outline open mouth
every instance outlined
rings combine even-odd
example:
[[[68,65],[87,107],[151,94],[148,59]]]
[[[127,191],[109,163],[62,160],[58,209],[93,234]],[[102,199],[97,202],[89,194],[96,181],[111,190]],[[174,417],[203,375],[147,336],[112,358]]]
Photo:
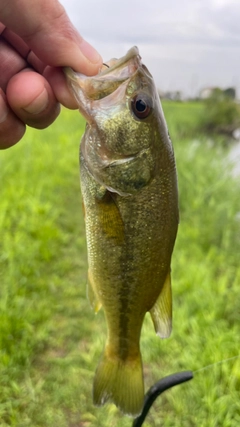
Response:
[[[139,67],[141,63],[141,58],[137,47],[132,47],[126,54],[126,55],[119,59],[113,59],[104,64],[102,69],[98,75],[89,77],[75,72],[67,66],[64,70],[68,81],[78,101],[83,102],[87,100],[92,101],[101,99],[113,93],[120,85],[131,77]]]

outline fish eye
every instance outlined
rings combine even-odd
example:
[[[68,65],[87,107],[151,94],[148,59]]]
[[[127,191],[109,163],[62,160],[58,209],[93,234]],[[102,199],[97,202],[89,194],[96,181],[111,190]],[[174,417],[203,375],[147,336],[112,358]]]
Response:
[[[152,103],[150,98],[145,94],[137,94],[131,101],[131,108],[135,116],[139,119],[143,119],[147,118],[150,114],[152,110]]]

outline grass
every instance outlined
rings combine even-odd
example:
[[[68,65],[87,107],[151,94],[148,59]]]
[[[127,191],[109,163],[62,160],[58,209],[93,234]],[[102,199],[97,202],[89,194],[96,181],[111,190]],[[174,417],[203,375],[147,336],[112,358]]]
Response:
[[[163,100],[162,105],[163,103],[164,112],[166,116],[171,136],[177,140],[181,140],[187,137],[195,137],[196,133],[196,128],[199,128],[199,122],[201,119],[205,108],[203,103],[198,101],[180,102]]]
[[[131,420],[121,415],[112,404],[98,409],[92,405],[91,394],[93,375],[105,341],[105,326],[103,314],[94,315],[85,296],[85,287],[87,266],[84,227],[79,186],[78,147],[84,124],[78,113],[64,110],[55,124],[44,131],[28,130],[24,140],[14,148],[0,153],[0,387],[0,427],[82,427],[131,426]],[[239,399],[240,375],[239,340],[240,333],[239,314],[240,299],[239,294],[240,273],[239,266],[240,236],[239,231],[239,182],[232,177],[226,159],[227,153],[224,148],[196,135],[189,140],[181,130],[196,123],[201,104],[163,103],[174,144],[178,166],[181,220],[173,261],[174,329],[170,339],[162,341],[156,337],[149,316],[146,316],[141,341],[146,389],[161,377],[177,371],[192,369],[195,377],[191,382],[168,391],[153,406],[144,426],[185,427],[238,427],[240,422],[240,404]]]

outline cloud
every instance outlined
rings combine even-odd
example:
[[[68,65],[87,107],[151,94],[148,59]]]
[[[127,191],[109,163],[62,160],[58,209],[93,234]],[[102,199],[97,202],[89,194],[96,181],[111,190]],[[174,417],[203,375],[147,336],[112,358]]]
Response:
[[[95,39],[107,43],[113,40],[118,43],[133,42],[137,43],[150,42],[156,44],[160,42],[168,44],[173,43],[177,45],[187,43],[210,44],[239,42],[240,34],[239,18],[240,14],[240,3],[236,1],[216,0],[184,0],[180,2],[176,0],[153,0],[149,1],[143,0],[123,0],[116,2],[109,0],[80,2],[76,0],[61,0],[78,30],[87,38]]]
[[[196,81],[196,90],[205,84],[213,85],[218,83],[227,87],[234,83],[238,84],[236,70],[240,69],[240,27],[239,23],[240,9],[240,0],[178,0],[123,0],[116,2],[109,0],[89,0],[85,2],[79,2],[79,0],[61,0],[74,24],[83,36],[98,49],[106,61],[111,57],[120,57],[133,45],[138,45],[141,54],[148,67],[153,73],[158,85],[168,86],[171,84],[188,92],[192,81]]]

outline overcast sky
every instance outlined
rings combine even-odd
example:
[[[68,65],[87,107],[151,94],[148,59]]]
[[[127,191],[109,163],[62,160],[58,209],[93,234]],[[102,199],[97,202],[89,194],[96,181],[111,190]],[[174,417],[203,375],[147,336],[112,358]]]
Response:
[[[84,0],[60,0],[77,29],[101,54],[105,61],[113,57],[120,57],[125,54],[128,49],[134,45],[138,46],[143,61],[153,75],[157,85],[162,90],[180,90],[186,95],[195,95],[202,87],[217,86],[225,88],[231,86],[237,87],[240,98],[240,0]]]

